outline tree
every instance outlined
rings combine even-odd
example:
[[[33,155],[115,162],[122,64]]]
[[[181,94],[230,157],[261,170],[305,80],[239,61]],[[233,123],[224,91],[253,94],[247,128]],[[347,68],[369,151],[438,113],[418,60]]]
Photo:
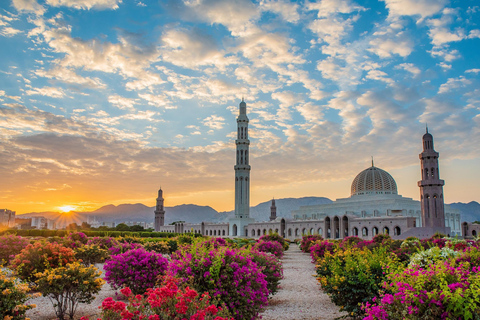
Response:
[[[81,227],[82,230],[87,230],[91,229],[91,225],[86,222],[82,222]]]
[[[130,231],[130,227],[124,223],[119,223],[121,224],[118,224],[115,228],[116,231]]]
[[[75,230],[79,229],[79,226],[75,223],[71,223],[65,227],[67,228],[65,229],[70,230]]]

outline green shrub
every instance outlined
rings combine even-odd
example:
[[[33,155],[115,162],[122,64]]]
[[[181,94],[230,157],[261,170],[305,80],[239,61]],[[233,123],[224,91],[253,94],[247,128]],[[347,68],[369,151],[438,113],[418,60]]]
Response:
[[[46,270],[35,275],[37,288],[43,295],[49,297],[52,302],[56,315],[60,320],[64,320],[66,315],[72,320],[79,303],[90,303],[95,299],[95,295],[100,291],[105,281],[100,278],[101,272],[92,266],[88,267],[83,266],[78,262],[70,263],[65,266]]]
[[[361,305],[367,302],[371,302],[373,298],[378,296],[382,284],[386,277],[384,271],[388,268],[399,268],[400,264],[395,255],[387,250],[387,248],[380,247],[372,251],[366,248],[361,250],[357,249],[351,249],[344,251],[338,251],[334,253],[326,252],[323,259],[318,260],[317,269],[318,280],[322,286],[322,289],[329,295],[331,299],[342,311],[346,311],[351,315],[359,317],[362,313]]]
[[[169,254],[170,252],[170,248],[167,243],[168,242],[162,241],[149,241],[144,243],[144,248],[148,251],[152,251],[163,254]]]
[[[99,245],[93,244],[89,244],[91,245],[86,245],[79,247],[75,249],[75,258],[82,261],[83,264],[87,266],[97,263],[103,263],[109,255],[109,251],[100,247]]]

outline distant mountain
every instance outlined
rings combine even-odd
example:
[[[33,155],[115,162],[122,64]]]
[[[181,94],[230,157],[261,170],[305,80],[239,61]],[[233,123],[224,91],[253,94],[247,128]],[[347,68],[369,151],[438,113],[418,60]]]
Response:
[[[473,202],[465,203],[454,203],[450,204],[450,206],[456,209],[460,210],[462,218],[462,222],[464,221],[469,222],[480,221],[480,204],[475,201],[471,201]]]
[[[78,212],[66,214],[55,212],[34,212],[16,216],[19,218],[25,218],[35,216],[43,216],[46,218],[61,221],[67,224],[73,222],[80,223],[90,218],[94,217],[99,221],[108,222],[141,221],[150,223],[154,221],[154,213],[155,207],[149,207],[138,203],[136,204],[107,205],[91,212]],[[171,207],[165,207],[165,224],[169,224],[175,221],[185,221],[189,223],[199,223],[203,221],[210,222],[227,222],[228,218],[234,215],[234,211],[224,212],[218,212],[214,209],[208,206],[200,206],[192,204],[185,204]],[[332,200],[322,197],[304,197],[302,198],[292,198],[276,199],[277,213],[277,217],[291,218],[291,212],[300,208],[300,206],[317,205],[332,203]],[[449,205],[461,211],[463,221],[473,222],[474,221],[480,221],[480,203],[473,201],[469,203],[453,203]],[[271,201],[266,201],[250,208],[250,216],[258,221],[269,221]]]
[[[277,210],[277,217],[292,218],[291,212],[300,208],[300,206],[316,205],[332,203],[332,200],[324,197],[304,197],[302,198],[291,198],[275,199]],[[250,217],[251,217],[258,221],[268,221],[270,216],[270,212],[271,200],[269,201],[263,202],[253,207],[250,207]],[[234,215],[234,211],[230,211],[225,213],[230,217]]]

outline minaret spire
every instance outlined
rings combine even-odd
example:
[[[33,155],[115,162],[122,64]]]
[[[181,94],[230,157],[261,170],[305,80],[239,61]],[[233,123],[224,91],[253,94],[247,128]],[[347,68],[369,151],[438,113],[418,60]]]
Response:
[[[156,207],[154,212],[155,216],[155,220],[154,225],[155,231],[160,231],[160,227],[165,225],[164,224],[165,214],[164,205],[164,201],[162,188],[160,187],[158,191],[158,196],[156,200]]]
[[[423,146],[423,152],[419,156],[421,163],[421,174],[422,180],[418,182],[421,196],[422,227],[437,228],[445,228],[444,205],[444,201],[443,190],[444,180],[441,180],[439,174],[439,167],[438,163],[439,153],[434,150],[433,137],[428,131],[428,127],[426,127],[426,132],[422,138]]]
[[[246,111],[246,104],[243,97],[239,105],[239,114],[237,118],[237,138],[235,142],[236,144],[236,163],[234,167],[235,173],[235,218],[231,219],[230,224],[230,236],[247,236],[244,227],[250,222],[252,222],[249,215],[250,197],[250,172],[251,168],[249,162],[249,146],[250,142],[248,138],[248,126],[249,120]]]
[[[372,165],[372,167],[374,167],[374,163],[373,156],[371,156],[372,161],[371,159]]]

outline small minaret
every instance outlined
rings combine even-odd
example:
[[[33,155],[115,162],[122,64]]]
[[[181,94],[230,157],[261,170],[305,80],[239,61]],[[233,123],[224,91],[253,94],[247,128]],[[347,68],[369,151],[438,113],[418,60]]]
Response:
[[[276,215],[276,210],[275,199],[272,199],[272,203],[270,209],[271,209],[270,220],[271,221],[272,221],[276,220],[277,216]]]
[[[164,220],[165,216],[164,203],[163,192],[161,188],[160,188],[158,192],[158,196],[156,200],[156,208],[154,212],[155,214],[155,223],[154,228],[155,226],[155,231],[159,231],[161,226],[164,226]]]
[[[421,172],[422,180],[417,183],[420,188],[422,220],[422,227],[441,228],[445,228],[444,207],[444,201],[443,192],[444,180],[441,180],[439,174],[439,167],[438,163],[439,153],[434,150],[433,136],[428,131],[428,126],[423,137],[423,151],[419,156],[421,163]]]

